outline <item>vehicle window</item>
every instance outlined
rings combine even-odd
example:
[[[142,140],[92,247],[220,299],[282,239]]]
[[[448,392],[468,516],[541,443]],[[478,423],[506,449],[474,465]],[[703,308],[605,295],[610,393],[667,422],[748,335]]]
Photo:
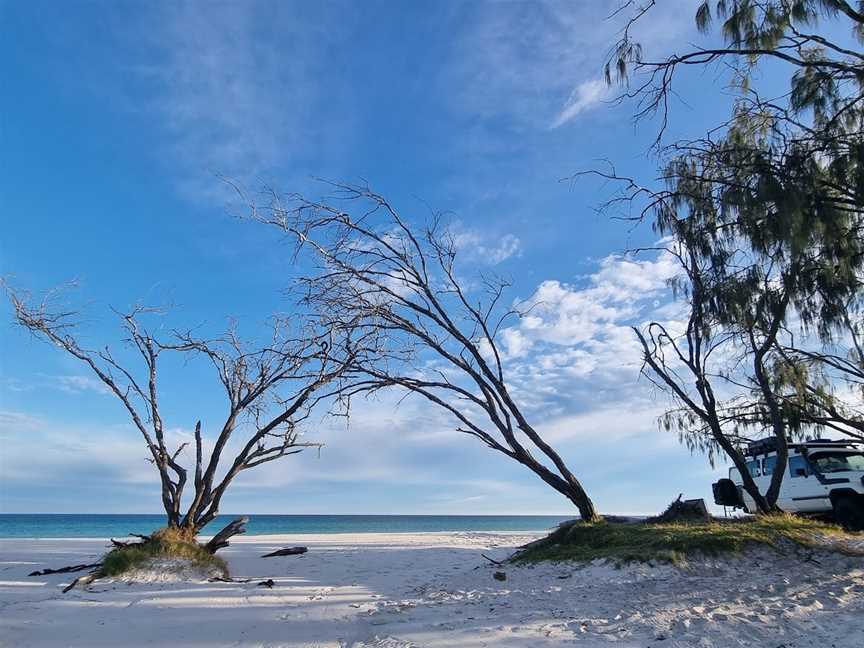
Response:
[[[807,460],[803,456],[797,455],[789,458],[789,470],[790,474],[793,478],[798,477],[807,476],[809,472]],[[803,470],[804,471],[804,475],[798,473]]]
[[[767,476],[768,475],[772,475],[777,462],[777,456],[772,456],[770,457],[766,457],[763,461],[763,474]]]
[[[827,473],[847,471],[864,471],[864,453],[825,452],[811,454],[810,459],[816,469],[823,473]]]
[[[748,470],[753,477],[757,477],[761,475],[760,464],[759,460],[752,460],[747,463]]]

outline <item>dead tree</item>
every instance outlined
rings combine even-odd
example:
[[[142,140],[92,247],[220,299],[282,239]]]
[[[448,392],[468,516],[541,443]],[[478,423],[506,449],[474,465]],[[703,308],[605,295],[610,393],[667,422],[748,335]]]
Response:
[[[33,301],[28,295],[7,287],[18,325],[84,363],[119,402],[142,437],[148,458],[158,473],[161,486],[161,499],[169,527],[182,529],[193,537],[217,516],[224,493],[241,472],[321,444],[301,441],[300,426],[319,402],[332,400],[344,385],[344,373],[358,358],[363,341],[353,338],[349,326],[335,330],[310,317],[295,325],[287,318],[273,318],[269,340],[257,346],[241,339],[233,325],[222,335],[209,339],[196,336],[193,332],[176,330],[159,339],[147,327],[145,321],[158,311],[140,306],[118,316],[125,335],[123,351],[105,346],[100,349],[87,348],[80,342],[78,313],[63,307],[55,290],[40,301]],[[206,434],[199,420],[194,427],[194,447],[190,441],[169,447],[160,402],[160,360],[167,354],[202,358],[213,368],[227,398],[227,413],[205,449]],[[213,551],[227,544],[227,538],[243,529],[236,521],[215,536],[220,539]],[[184,495],[190,485],[192,495],[184,510]],[[191,453],[191,467],[180,458]]]
[[[306,300],[316,311],[329,314],[329,326],[374,332],[384,353],[373,362],[355,361],[351,371],[359,377],[350,393],[371,392],[394,387],[422,397],[455,418],[458,431],[477,438],[486,446],[523,465],[574,504],[585,521],[598,517],[593,503],[565,461],[530,422],[508,386],[505,365],[499,345],[499,333],[508,318],[520,316],[519,310],[501,305],[509,282],[496,277],[481,277],[481,290],[469,289],[470,283],[456,275],[456,242],[437,216],[420,228],[408,223],[386,199],[367,188],[335,184],[335,203],[310,201],[297,195],[284,199],[274,193],[266,208],[253,208],[252,217],[293,235],[301,250],[312,251],[320,272],[305,279]]]

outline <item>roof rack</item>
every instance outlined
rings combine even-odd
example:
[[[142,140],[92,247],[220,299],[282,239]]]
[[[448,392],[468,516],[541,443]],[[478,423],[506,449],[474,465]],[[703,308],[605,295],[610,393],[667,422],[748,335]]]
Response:
[[[799,443],[790,443],[788,447],[797,449],[806,448],[822,447],[829,448],[856,448],[862,445],[862,442],[854,440],[836,440],[819,438]],[[774,436],[750,442],[744,454],[747,456],[755,456],[777,451],[777,440]]]
[[[765,454],[777,450],[777,439],[773,437],[766,438],[750,442],[744,454],[748,456],[755,456],[761,454]]]
[[[814,439],[797,445],[808,447],[818,446],[831,447],[856,447],[862,443],[854,440],[842,440],[820,439]]]

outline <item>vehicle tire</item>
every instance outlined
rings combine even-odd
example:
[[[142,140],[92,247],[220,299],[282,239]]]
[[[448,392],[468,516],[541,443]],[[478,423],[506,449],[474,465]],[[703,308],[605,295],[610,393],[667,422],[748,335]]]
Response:
[[[864,501],[860,498],[847,497],[838,498],[834,503],[834,516],[836,521],[848,530],[857,531],[864,530]]]

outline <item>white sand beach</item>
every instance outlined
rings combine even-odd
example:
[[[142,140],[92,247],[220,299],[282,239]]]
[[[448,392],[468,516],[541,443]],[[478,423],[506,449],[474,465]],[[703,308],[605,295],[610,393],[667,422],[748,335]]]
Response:
[[[497,567],[483,558],[480,552],[497,559],[537,536],[508,533],[433,533],[425,534],[353,534],[238,537],[223,553],[235,578],[250,582],[98,582],[62,595],[61,590],[75,575],[27,577],[32,570],[92,561],[105,549],[106,541],[91,539],[0,539],[0,645],[19,648],[30,646],[237,646],[311,648],[505,647],[592,646],[759,646],[860,648],[864,634],[864,559],[824,553],[757,551],[736,559],[707,561],[681,569],[672,567],[548,564],[532,567]],[[279,547],[300,544],[310,547],[305,555],[263,559],[260,555]],[[493,579],[494,571],[506,571],[506,582]],[[272,589],[257,583],[272,578]]]

